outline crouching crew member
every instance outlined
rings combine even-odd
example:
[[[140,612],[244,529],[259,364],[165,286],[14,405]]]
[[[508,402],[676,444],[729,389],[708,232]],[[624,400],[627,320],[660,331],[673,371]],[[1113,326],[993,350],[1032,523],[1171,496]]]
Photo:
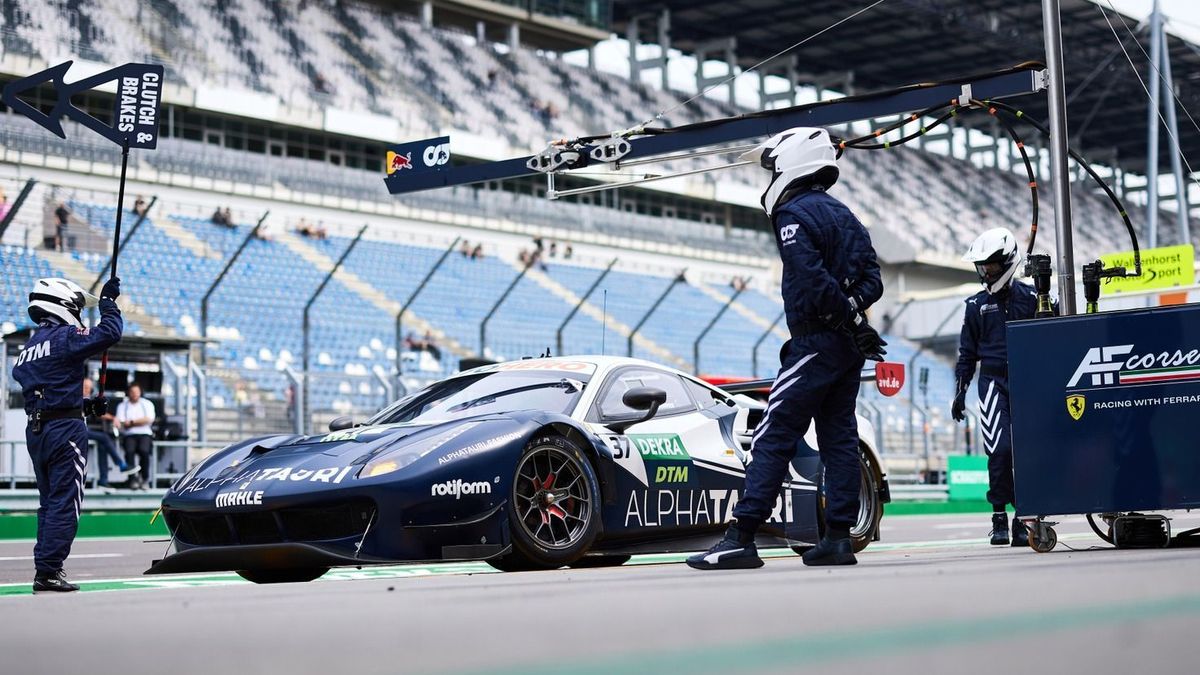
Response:
[[[882,294],[879,266],[867,230],[845,205],[825,192],[839,177],[836,159],[840,154],[823,128],[795,128],[775,136],[745,155],[772,173],[761,203],[772,223],[783,265],[782,293],[791,337],[781,352],[781,368],[771,389],[765,413],[754,434],[743,494],[734,511],[735,519],[722,540],[709,550],[687,559],[693,569],[753,568],[763,566],[754,542],[756,531],[768,517],[780,495],[784,477],[802,439],[815,418],[819,450],[825,473],[826,533],[817,546],[803,555],[805,565],[836,565],[856,563],[849,533],[859,512],[860,460],[855,406],[864,359],[882,360],[885,343],[867,321],[864,313]]]
[[[86,467],[88,432],[84,420],[84,408],[98,407],[84,400],[82,393],[87,360],[118,342],[123,331],[123,321],[115,300],[120,294],[119,279],[110,279],[103,287],[99,304],[101,319],[97,326],[89,330],[83,326],[81,315],[83,308],[97,305],[97,299],[72,282],[64,279],[39,279],[29,297],[28,315],[39,325],[19,355],[12,375],[22,386],[28,422],[26,432],[27,448],[32,460],[40,499],[37,514],[37,540],[34,550],[35,574],[33,592],[53,591],[67,592],[79,589],[64,578],[63,563],[69,554],[78,526]]]
[[[988,455],[989,487],[987,499],[993,507],[991,545],[1009,545],[1010,539],[1006,505],[1014,504],[1014,491],[1005,322],[1033,318],[1036,310],[1036,296],[1033,287],[1014,278],[1021,258],[1015,237],[1006,228],[995,228],[982,233],[971,245],[963,260],[974,264],[984,289],[967,299],[956,367],[956,394],[952,407],[952,417],[957,423],[965,420],[966,398],[970,382],[979,364],[977,391],[979,402],[979,421],[985,451]],[[1011,546],[1028,545],[1027,529],[1013,516]]]

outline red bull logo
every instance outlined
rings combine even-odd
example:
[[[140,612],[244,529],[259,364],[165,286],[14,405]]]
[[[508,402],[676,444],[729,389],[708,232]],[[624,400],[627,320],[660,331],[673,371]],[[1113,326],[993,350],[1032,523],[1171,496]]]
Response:
[[[411,170],[413,168],[411,156],[411,151],[402,155],[389,150],[386,159],[386,174],[390,175],[400,170],[405,169]]]

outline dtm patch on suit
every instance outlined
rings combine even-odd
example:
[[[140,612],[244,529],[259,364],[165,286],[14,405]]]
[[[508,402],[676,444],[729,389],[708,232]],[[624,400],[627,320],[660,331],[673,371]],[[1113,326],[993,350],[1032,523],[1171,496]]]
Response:
[[[1200,305],[1168,307],[1008,323],[1010,393],[1017,506],[1019,515],[1046,515],[1200,507],[1200,454],[1196,431],[1200,413]]]

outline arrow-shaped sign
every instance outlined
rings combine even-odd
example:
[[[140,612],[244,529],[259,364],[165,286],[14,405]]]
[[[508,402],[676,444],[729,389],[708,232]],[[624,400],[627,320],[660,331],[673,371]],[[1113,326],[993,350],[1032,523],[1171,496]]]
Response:
[[[5,85],[1,99],[9,107],[62,138],[66,138],[60,120],[66,116],[88,127],[100,135],[123,147],[149,149],[156,148],[159,131],[159,113],[164,70],[163,65],[129,63],[72,83],[66,83],[63,79],[73,62],[69,61]],[[112,81],[118,83],[113,112],[113,123],[108,125],[72,105],[71,96]],[[53,107],[47,115],[19,98],[21,94],[34,89],[50,82],[57,96]]]

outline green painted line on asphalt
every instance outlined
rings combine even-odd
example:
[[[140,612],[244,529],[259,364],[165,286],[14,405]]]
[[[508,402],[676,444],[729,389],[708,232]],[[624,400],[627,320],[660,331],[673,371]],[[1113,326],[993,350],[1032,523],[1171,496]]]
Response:
[[[85,511],[80,518],[78,538],[123,536],[121,537],[163,537],[170,536],[161,517],[153,525],[149,524],[154,511]],[[0,541],[31,539],[36,537],[36,512],[9,512],[0,514]]]
[[[1068,608],[1045,608],[977,619],[957,619],[952,622],[917,622],[913,624],[741,642],[683,649],[663,649],[576,661],[570,668],[573,675],[610,675],[614,673],[685,672],[691,674],[763,671],[789,672],[801,665],[807,669],[825,662],[846,663],[847,659],[884,656],[892,657],[908,652],[929,650],[931,636],[936,636],[938,650],[949,647],[1036,637],[1041,643],[1052,644],[1055,633],[1184,617],[1200,617],[1200,594],[1175,597]],[[549,675],[563,672],[562,663],[532,665],[474,672],[490,675]]]
[[[490,574],[499,572],[485,562],[467,562],[374,566],[359,568],[335,568],[319,579],[317,583],[358,580],[411,578],[415,577]],[[117,579],[75,580],[82,592],[99,592],[199,588],[250,583],[233,573],[196,574],[148,576]],[[917,550],[983,545],[987,543],[987,538],[937,541],[925,541],[888,544],[873,543],[866,552]],[[693,551],[661,554],[647,554],[634,556],[625,566],[633,566],[682,563]],[[32,595],[31,584],[24,582],[0,584],[0,597]],[[761,549],[760,556],[766,559],[796,557],[795,553],[789,548]],[[1060,542],[1090,537],[1088,533],[1060,535]]]

